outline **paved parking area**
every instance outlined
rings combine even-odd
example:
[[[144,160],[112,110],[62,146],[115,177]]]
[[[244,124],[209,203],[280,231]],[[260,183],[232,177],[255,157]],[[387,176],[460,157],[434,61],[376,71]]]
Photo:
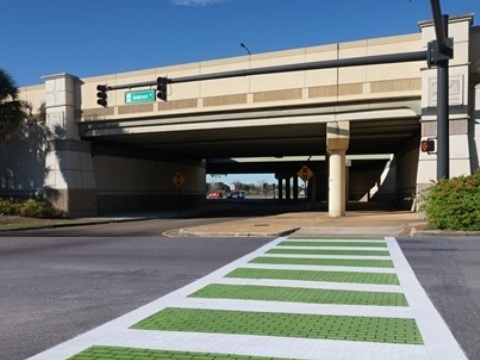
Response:
[[[278,238],[278,239],[202,278],[147,305],[30,359],[73,359],[78,360],[117,359],[219,359],[270,358],[348,360],[354,359],[383,360],[466,359],[463,352],[422,288],[394,238],[364,238],[352,239],[311,237],[307,238]]]

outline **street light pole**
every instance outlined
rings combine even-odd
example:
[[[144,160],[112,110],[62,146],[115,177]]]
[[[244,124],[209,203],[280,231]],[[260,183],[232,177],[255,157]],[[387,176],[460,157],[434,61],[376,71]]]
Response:
[[[251,53],[247,46],[243,43],[240,43],[240,47],[244,48],[247,52],[250,57]]]

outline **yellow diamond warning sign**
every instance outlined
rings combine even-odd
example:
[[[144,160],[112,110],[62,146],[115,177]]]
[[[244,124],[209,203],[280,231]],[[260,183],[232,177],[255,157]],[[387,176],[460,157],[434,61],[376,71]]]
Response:
[[[315,174],[305,165],[297,172],[297,176],[301,178],[304,182],[306,182]]]
[[[174,175],[174,176],[172,180],[176,187],[181,188],[184,184],[186,180],[182,173],[178,172]]]

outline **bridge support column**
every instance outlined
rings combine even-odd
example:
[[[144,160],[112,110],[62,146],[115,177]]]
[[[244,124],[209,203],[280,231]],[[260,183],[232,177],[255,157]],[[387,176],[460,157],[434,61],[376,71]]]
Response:
[[[47,200],[55,207],[66,212],[70,217],[95,215],[97,211],[96,200],[96,187],[90,143],[81,141],[78,132],[78,126],[75,120],[75,111],[80,108],[79,103],[81,81],[75,77],[64,73],[44,77],[45,85],[45,93],[46,123],[50,133],[48,148],[49,150],[46,156],[46,170],[44,186],[44,193]]]
[[[290,181],[290,177],[287,177],[286,180],[285,188],[286,196],[286,200],[290,200],[291,198],[291,190]]]
[[[329,163],[329,195],[328,199],[329,217],[341,217],[345,216],[346,205],[345,194],[345,150],[330,150]]]
[[[281,175],[276,175],[276,177],[278,181],[278,187],[277,185],[278,191],[278,199],[281,200],[283,199],[283,178],[279,176]]]
[[[293,178],[293,198],[294,200],[298,200],[298,177],[295,175]]]
[[[329,156],[329,189],[328,202],[329,216],[333,218],[341,217],[345,216],[346,206],[346,152],[349,146],[350,132],[349,121],[339,121],[341,122],[327,123],[327,149]]]

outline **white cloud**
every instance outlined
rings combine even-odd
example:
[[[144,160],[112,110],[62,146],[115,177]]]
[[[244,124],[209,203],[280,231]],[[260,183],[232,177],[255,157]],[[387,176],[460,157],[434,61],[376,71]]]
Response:
[[[204,6],[216,3],[227,1],[230,1],[228,0],[170,0],[174,5],[181,6]]]

